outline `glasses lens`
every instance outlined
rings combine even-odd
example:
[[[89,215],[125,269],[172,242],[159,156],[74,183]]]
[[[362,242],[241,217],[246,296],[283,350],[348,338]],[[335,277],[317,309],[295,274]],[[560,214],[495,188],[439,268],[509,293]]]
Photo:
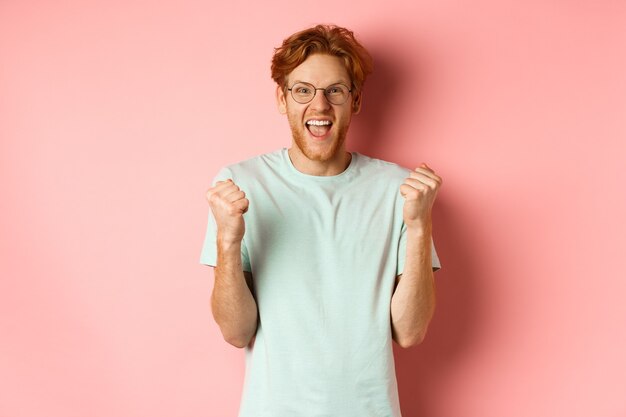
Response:
[[[349,96],[350,92],[349,88],[343,84],[335,84],[328,87],[324,90],[324,94],[329,103],[340,105],[346,102]],[[293,98],[297,103],[305,104],[313,100],[316,93],[316,88],[310,84],[301,82],[293,85],[291,92]]]
[[[345,103],[348,98],[350,92],[346,85],[340,84],[332,85],[325,89],[324,93],[328,101],[333,104],[338,105]]]
[[[298,83],[293,86],[291,90],[292,96],[296,102],[303,104],[308,102],[312,100],[316,92],[315,88],[311,85],[306,83]]]

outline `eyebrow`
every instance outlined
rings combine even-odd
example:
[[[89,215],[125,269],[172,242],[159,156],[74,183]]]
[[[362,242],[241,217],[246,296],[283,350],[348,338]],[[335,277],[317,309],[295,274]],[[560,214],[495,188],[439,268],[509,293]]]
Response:
[[[327,85],[329,86],[337,84],[343,84],[347,86],[350,86],[350,83],[344,80],[338,80],[340,81],[336,81],[329,84]],[[312,83],[307,81],[299,80],[295,80],[293,81],[293,85],[294,85],[298,83],[306,83],[311,85],[315,85]]]

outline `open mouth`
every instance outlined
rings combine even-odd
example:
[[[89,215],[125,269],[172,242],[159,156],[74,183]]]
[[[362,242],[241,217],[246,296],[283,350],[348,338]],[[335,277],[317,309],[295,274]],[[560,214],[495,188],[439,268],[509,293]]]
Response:
[[[313,119],[306,121],[305,125],[312,136],[320,139],[326,136],[329,132],[332,127],[332,123],[330,120]]]

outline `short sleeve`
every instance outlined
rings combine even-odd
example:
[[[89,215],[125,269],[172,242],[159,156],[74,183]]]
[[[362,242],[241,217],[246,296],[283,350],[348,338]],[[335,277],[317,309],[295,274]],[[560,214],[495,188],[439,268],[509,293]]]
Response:
[[[201,252],[200,259],[200,264],[211,266],[217,266],[217,228],[215,219],[210,209],[209,208],[208,215],[207,226],[204,241]],[[248,252],[244,239],[242,242],[242,270],[251,272],[251,269]],[[212,183],[213,187],[218,181],[223,181],[232,177],[230,170],[227,168],[223,168],[216,176]]]
[[[400,275],[403,273],[406,257],[406,224],[403,223],[402,226],[400,239],[398,247],[398,259],[396,275]],[[432,267],[434,272],[442,268],[432,239],[431,237],[431,249]]]

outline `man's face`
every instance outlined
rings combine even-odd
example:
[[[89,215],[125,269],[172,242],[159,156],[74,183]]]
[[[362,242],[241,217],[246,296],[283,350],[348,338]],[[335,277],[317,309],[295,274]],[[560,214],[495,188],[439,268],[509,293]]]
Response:
[[[344,104],[339,105],[330,103],[325,96],[323,90],[318,90],[311,102],[303,104],[296,102],[289,91],[285,91],[277,87],[277,99],[279,111],[287,115],[295,145],[301,153],[310,160],[325,162],[337,157],[344,152],[344,144],[353,111],[358,113],[360,100],[353,90]],[[351,80],[342,60],[338,57],[322,54],[315,54],[310,56],[287,76],[286,88],[292,88],[296,83],[303,82],[310,84],[317,88],[326,88],[337,83],[341,83],[351,88]]]

